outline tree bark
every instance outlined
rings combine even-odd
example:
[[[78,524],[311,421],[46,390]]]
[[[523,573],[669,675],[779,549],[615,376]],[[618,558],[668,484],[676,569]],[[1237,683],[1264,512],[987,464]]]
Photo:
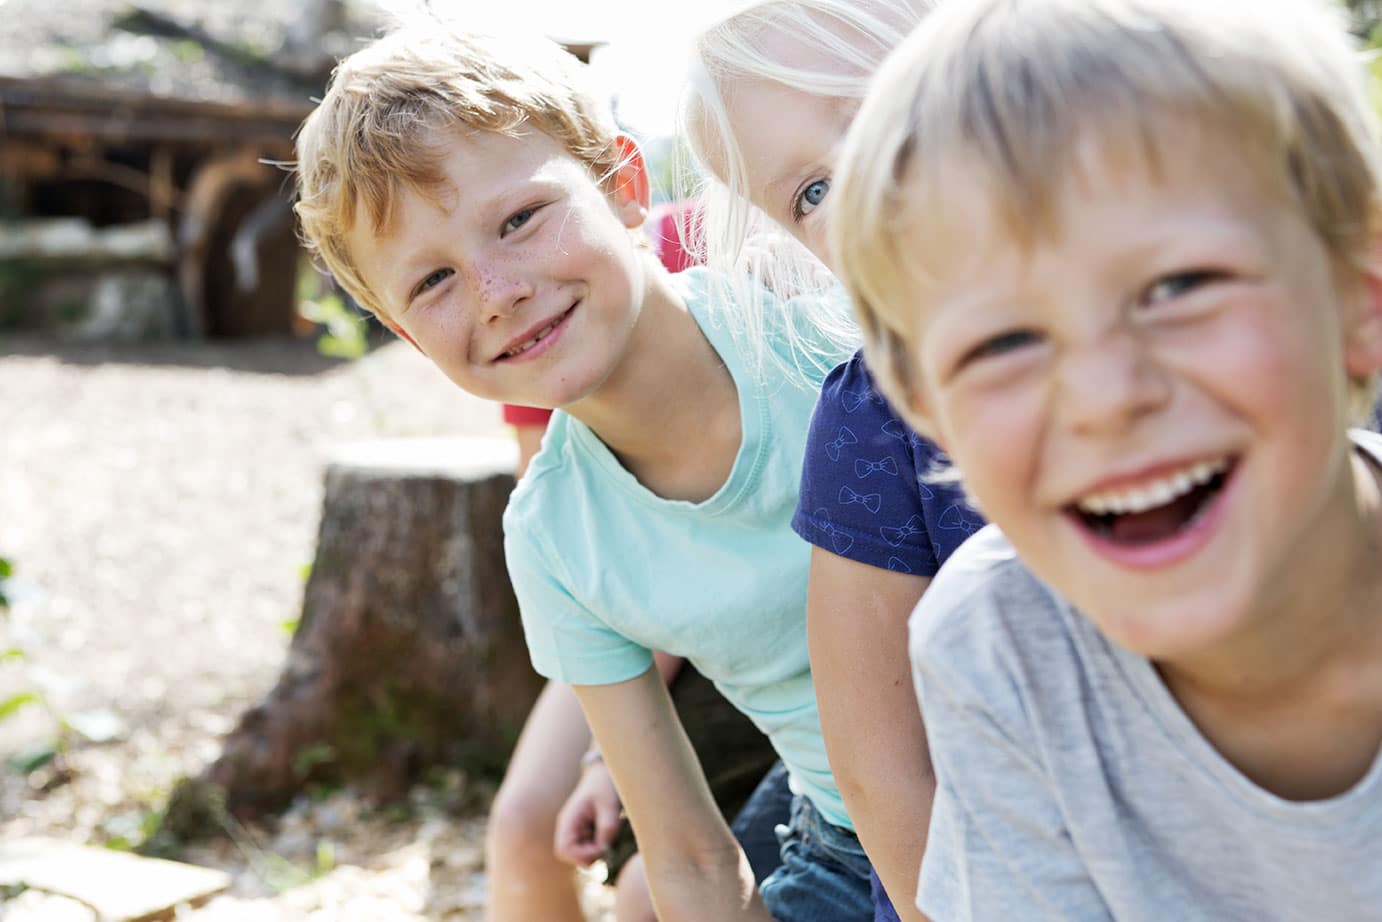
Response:
[[[488,772],[501,769],[542,682],[531,668],[503,558],[501,515],[512,487],[513,445],[490,439],[416,439],[354,445],[329,465],[316,557],[284,671],[264,702],[245,713],[203,779],[225,792],[224,808],[239,817],[280,808],[310,782],[352,782],[379,799],[397,798],[428,767],[440,762]]]

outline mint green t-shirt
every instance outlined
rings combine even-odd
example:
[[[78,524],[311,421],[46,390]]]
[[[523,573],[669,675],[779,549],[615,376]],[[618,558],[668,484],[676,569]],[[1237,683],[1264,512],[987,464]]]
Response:
[[[805,604],[810,547],[789,527],[797,500],[807,428],[822,377],[804,360],[794,382],[789,362],[761,361],[762,373],[723,315],[711,316],[712,283],[706,271],[693,269],[674,277],[692,314],[736,381],[743,429],[741,446],[727,481],[707,501],[696,503],[660,498],[637,481],[588,427],[561,411],[553,414],[542,448],[512,496],[504,517],[506,556],[534,666],[542,675],[574,685],[612,684],[646,672],[655,648],[686,658],[766,734],[791,773],[794,789],[806,794],[829,822],[852,829],[827,763],[807,655]],[[765,297],[764,310],[789,310],[788,306]],[[850,350],[841,344],[838,360]]]

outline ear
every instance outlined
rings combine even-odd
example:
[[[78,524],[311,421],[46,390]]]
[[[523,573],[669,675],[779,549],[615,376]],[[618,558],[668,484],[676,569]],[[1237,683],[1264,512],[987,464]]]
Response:
[[[403,328],[393,321],[381,317],[381,322],[390,330],[395,334],[409,343],[421,354],[425,356],[425,352],[417,343]]]
[[[1361,274],[1359,290],[1354,308],[1346,319],[1344,354],[1346,370],[1353,378],[1366,378],[1382,370],[1382,240],[1376,240],[1369,259]]]
[[[635,228],[641,225],[646,217],[650,202],[650,183],[645,160],[640,147],[631,136],[620,133],[614,140],[618,156],[618,165],[610,181],[611,193],[618,213],[628,228]]]

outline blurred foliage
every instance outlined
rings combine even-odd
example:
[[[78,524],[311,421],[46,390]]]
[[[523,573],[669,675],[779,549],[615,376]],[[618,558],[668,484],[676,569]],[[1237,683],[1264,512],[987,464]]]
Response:
[[[298,273],[296,294],[299,314],[319,327],[321,331],[317,341],[318,352],[328,357],[351,360],[363,357],[369,351],[368,320],[336,291],[330,290],[321,275],[309,265],[305,265]]]
[[[1343,5],[1348,9],[1353,21],[1355,31],[1364,36],[1371,34],[1378,24],[1382,22],[1382,0],[1344,0]]]
[[[368,352],[367,321],[348,306],[340,295],[335,293],[326,293],[316,299],[299,301],[299,311],[303,316],[324,328],[317,341],[318,352],[328,357],[344,359],[359,359]]]
[[[45,693],[35,684],[0,698],[0,724],[31,707],[38,707],[45,711],[53,721],[54,731],[50,737],[33,747],[8,757],[6,762],[11,769],[23,775],[29,775],[51,765],[52,772],[48,785],[64,783],[71,776],[62,758],[71,743],[74,728],[66,718],[55,710]],[[14,567],[8,559],[0,557],[0,618],[7,617],[11,608]],[[9,662],[26,663],[30,657],[22,647],[16,645],[0,649],[0,667]]]

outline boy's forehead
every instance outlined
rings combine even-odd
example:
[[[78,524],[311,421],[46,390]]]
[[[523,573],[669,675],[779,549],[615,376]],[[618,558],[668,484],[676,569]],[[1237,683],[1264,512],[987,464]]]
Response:
[[[899,184],[901,229],[924,247],[929,261],[951,263],[975,249],[975,240],[1003,238],[1024,248],[1060,238],[1069,215],[1092,197],[1107,197],[1114,206],[1129,205],[1134,196],[1120,196],[1121,190],[1136,189],[1171,195],[1190,186],[1230,200],[1298,204],[1272,155],[1215,128],[1177,119],[1158,119],[1153,123],[1090,127],[1066,143],[1063,156],[1037,165],[1014,167],[1011,161],[992,157],[975,145],[960,143],[922,163],[914,158]]]
[[[473,215],[475,221],[502,220],[499,210],[524,204],[523,192],[535,186],[577,188],[595,184],[594,175],[557,141],[536,128],[520,128],[510,133],[459,127],[430,131],[418,148],[419,157],[432,165],[411,177],[389,176],[385,194],[379,202],[369,200],[363,189],[357,190],[353,221],[345,236],[348,252],[371,288],[387,302],[389,283],[417,250],[426,248],[436,238],[435,229],[442,219]]]
[[[423,203],[443,212],[451,212],[458,208],[478,208],[497,198],[501,198],[517,185],[540,180],[557,181],[572,175],[571,165],[580,165],[559,143],[542,132],[532,129],[517,129],[511,133],[459,127],[430,132],[418,149],[419,158],[431,168],[420,169],[414,176],[391,176],[383,208],[363,211],[373,219],[377,235],[397,232],[401,205],[411,198],[420,198]]]
[[[1010,296],[1040,251],[1077,249],[1089,257],[1088,270],[1098,271],[1094,260],[1117,253],[1152,252],[1190,240],[1252,239],[1264,234],[1273,214],[1290,213],[1304,222],[1308,219],[1284,179],[1276,175],[1269,157],[1250,154],[1217,133],[1188,130],[1162,144],[1148,145],[1124,135],[1087,133],[1078,140],[1063,163],[1037,181],[1023,183],[1020,176],[990,163],[972,149],[958,148],[903,176],[896,192],[893,308],[918,320],[917,305],[941,299],[949,303],[980,300],[999,294]]]

